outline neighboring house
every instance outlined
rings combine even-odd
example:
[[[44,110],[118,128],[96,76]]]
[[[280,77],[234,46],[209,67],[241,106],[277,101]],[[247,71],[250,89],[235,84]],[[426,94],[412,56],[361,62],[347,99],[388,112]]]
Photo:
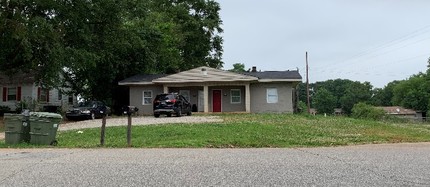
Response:
[[[206,67],[201,67],[169,75],[137,75],[126,79],[119,82],[119,85],[128,86],[130,90],[130,104],[139,108],[139,114],[151,115],[153,108],[153,99],[157,94],[164,93],[176,92],[186,97],[194,106],[197,111],[206,113],[213,112],[238,112],[261,113],[265,112],[288,113],[294,112],[296,101],[295,89],[302,80],[302,78],[298,71],[273,71],[257,72],[254,66],[252,72],[237,73]]]
[[[33,75],[27,74],[19,74],[11,77],[4,75],[0,75],[0,90],[1,88],[0,97],[0,106],[5,106],[10,107],[12,111],[16,111],[16,107],[23,106],[25,102],[25,104],[30,107],[30,109],[37,111],[52,111],[58,108],[64,111],[74,104],[77,101],[75,96],[71,96],[63,94],[60,90],[54,89],[49,90],[42,88],[39,84],[35,83],[35,79]]]
[[[379,107],[382,108],[385,112],[386,114],[402,118],[405,118],[413,120],[421,120],[423,119],[423,115],[421,112],[417,112],[411,109],[406,109],[400,106],[389,106],[385,107]]]

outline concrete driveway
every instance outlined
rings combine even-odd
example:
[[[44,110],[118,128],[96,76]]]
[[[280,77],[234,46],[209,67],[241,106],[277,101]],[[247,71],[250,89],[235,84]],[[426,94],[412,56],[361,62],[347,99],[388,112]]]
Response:
[[[430,143],[419,143],[415,144],[392,144],[370,145],[324,148],[273,149],[269,148],[254,149],[105,149],[0,149],[0,186],[430,186]]]

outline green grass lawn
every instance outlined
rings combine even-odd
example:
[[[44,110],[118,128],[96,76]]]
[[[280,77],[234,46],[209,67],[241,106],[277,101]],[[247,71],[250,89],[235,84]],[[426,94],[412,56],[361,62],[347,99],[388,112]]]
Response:
[[[430,125],[419,123],[394,123],[355,119],[344,117],[335,117],[313,116],[286,114],[226,114],[221,116],[225,122],[217,123],[193,124],[173,124],[146,126],[132,126],[132,147],[159,148],[230,148],[271,147],[306,147],[335,146],[376,143],[421,142],[430,142]],[[89,148],[100,147],[100,128],[93,129],[83,129],[81,134],[76,130],[57,133],[58,147],[75,148]],[[110,127],[106,129],[105,147],[113,147],[117,148],[127,147],[126,134],[126,127]],[[11,147],[40,147],[32,145],[19,144]],[[1,141],[0,147],[10,147]]]

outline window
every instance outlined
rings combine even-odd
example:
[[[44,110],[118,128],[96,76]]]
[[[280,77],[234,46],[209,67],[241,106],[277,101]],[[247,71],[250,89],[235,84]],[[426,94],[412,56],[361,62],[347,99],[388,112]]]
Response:
[[[9,87],[7,90],[7,100],[10,101],[16,101],[17,99],[17,88],[15,87]]]
[[[232,89],[230,93],[231,97],[231,103],[233,104],[237,104],[241,103],[241,90],[239,89]]]
[[[278,101],[278,97],[277,88],[267,88],[267,103],[277,103]]]
[[[49,91],[48,89],[44,89],[39,87],[38,89],[39,101],[40,102],[49,102]]]
[[[145,105],[149,105],[152,104],[152,91],[148,90],[144,90],[146,91],[143,91],[143,103],[141,104]]]
[[[73,100],[74,100],[72,95],[71,95],[69,96],[68,97],[68,104],[73,105]]]

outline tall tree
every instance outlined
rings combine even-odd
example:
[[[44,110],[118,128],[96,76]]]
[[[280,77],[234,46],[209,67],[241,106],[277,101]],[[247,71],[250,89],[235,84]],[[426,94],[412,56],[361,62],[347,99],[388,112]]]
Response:
[[[62,37],[63,31],[57,19],[55,10],[56,4],[54,0],[40,0],[36,1],[24,0],[20,1],[14,0],[2,0],[0,4],[0,71],[8,75],[12,75],[16,73],[30,73],[36,75],[36,81],[43,80],[44,85],[57,85],[58,75],[62,65],[61,59],[63,52]]]
[[[408,80],[404,80],[398,83],[394,88],[393,104],[402,106],[406,108],[409,108],[425,112],[427,112],[429,108],[430,98],[430,79],[428,75],[423,73],[419,73],[410,77]]]
[[[399,82],[400,81],[393,81],[389,83],[383,88],[377,88],[373,90],[374,94],[371,99],[371,101],[370,103],[375,106],[390,106],[394,105],[392,104],[394,88]]]
[[[69,86],[74,94],[81,94],[83,97],[102,100],[119,100],[127,96],[117,93],[124,93],[117,84],[118,81],[138,73],[171,73],[184,70],[203,65],[218,68],[222,67],[222,38],[219,34],[223,32],[221,26],[222,22],[219,16],[220,7],[218,3],[212,0],[151,0],[147,1],[125,0],[121,1],[113,0],[35,0],[9,1],[0,1],[0,72],[12,74],[22,70],[35,73],[47,86],[59,86],[59,72],[63,71],[65,80],[63,86]]]

